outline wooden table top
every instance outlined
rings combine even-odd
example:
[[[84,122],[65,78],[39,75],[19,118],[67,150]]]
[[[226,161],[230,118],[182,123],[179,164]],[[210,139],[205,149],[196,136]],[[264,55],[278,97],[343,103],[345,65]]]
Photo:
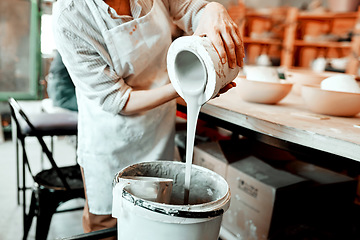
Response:
[[[201,112],[211,116],[234,124],[257,132],[266,135],[290,142],[355,160],[360,161],[360,114],[352,118],[344,117],[335,117],[315,114],[308,110],[301,96],[291,93],[276,105],[271,105],[252,103],[243,101],[235,88],[217,98],[211,100],[202,107]],[[359,127],[355,127],[354,125],[359,125]]]

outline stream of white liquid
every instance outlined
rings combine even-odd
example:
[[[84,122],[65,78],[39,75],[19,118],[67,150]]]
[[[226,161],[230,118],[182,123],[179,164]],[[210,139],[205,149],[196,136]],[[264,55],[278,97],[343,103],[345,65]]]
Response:
[[[186,167],[185,171],[184,194],[184,205],[189,203],[190,190],[191,174],[191,169],[192,165],[195,136],[197,121],[201,106],[202,105],[200,99],[203,99],[204,92],[206,81],[206,71],[205,73],[200,61],[195,61],[195,64],[187,65],[186,68],[186,73],[183,72],[184,81],[181,82],[181,88],[183,93],[184,99],[187,104],[187,130],[186,153]]]
[[[184,187],[184,204],[189,204],[190,193],[191,171],[192,165],[195,136],[197,121],[202,102],[201,100],[204,99],[204,92],[207,81],[207,73],[206,68],[201,59],[197,55],[189,51],[185,50],[177,54],[175,62],[175,69],[179,80],[179,84],[185,101],[187,104],[187,130],[186,153],[186,163]]]
[[[202,105],[198,104],[199,95],[187,95],[183,94],[185,95],[185,100],[187,104],[187,130],[186,153],[186,160],[185,181],[184,186],[185,190],[184,195],[184,204],[189,204],[190,189],[191,175],[191,171],[193,156],[193,152],[194,146],[195,136],[197,121],[199,113],[201,106]]]

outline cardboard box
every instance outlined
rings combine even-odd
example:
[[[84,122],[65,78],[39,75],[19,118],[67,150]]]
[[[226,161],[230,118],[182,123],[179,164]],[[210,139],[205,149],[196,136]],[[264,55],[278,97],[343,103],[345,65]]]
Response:
[[[311,220],[314,223],[323,223],[329,226],[329,222],[333,223],[337,225],[344,223],[348,218],[356,196],[357,183],[356,179],[350,177],[306,162],[296,160],[285,163],[283,168],[287,171],[307,179],[311,181],[311,186],[306,192],[302,198],[302,204],[304,211],[308,210],[311,214],[311,216],[307,215],[307,221]]]
[[[323,223],[323,229],[331,229],[334,225],[347,224],[344,220],[355,197],[357,183],[353,178],[304,162],[298,161],[295,157],[271,147],[261,147],[246,139],[236,141],[228,140],[202,143],[195,146],[193,163],[207,168],[223,176],[229,184],[231,192],[231,200],[230,207],[223,217],[222,226],[240,239],[255,240],[275,239],[292,227],[300,231],[302,224],[308,224],[313,227]]]
[[[347,228],[350,221],[349,216],[356,193],[356,187],[357,183],[355,179],[315,165],[297,160],[281,161],[274,167],[254,156],[250,156],[229,165],[226,179],[230,187],[232,196],[229,210],[224,215],[222,225],[234,235],[247,240],[264,240],[269,238],[273,239],[287,231],[287,227],[302,226],[309,226],[328,231],[335,229]],[[302,227],[294,228],[298,230]]]
[[[295,196],[297,191],[307,185],[308,181],[303,178],[281,170],[276,169],[257,158],[253,156],[249,156],[228,166],[227,175],[226,179],[230,187],[232,196],[231,200],[230,207],[224,215],[222,225],[240,239],[253,240],[264,240],[268,239],[269,233],[275,229],[271,226],[275,223],[272,220],[277,206],[276,202],[285,202],[287,206],[282,206],[283,208],[291,211]]]
[[[244,139],[242,140],[227,140],[211,142],[202,143],[195,146],[194,149],[193,164],[199,165],[209,169],[217,173],[226,178],[228,164],[236,161],[250,154],[249,147],[249,141]]]

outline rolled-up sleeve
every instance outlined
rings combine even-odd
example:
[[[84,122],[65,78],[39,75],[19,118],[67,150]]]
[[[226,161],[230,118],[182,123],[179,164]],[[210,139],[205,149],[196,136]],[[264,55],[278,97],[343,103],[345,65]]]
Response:
[[[188,34],[193,34],[197,27],[203,10],[208,3],[208,1],[202,0],[164,0],[164,4],[169,8],[170,15],[173,17],[174,23],[178,26]]]
[[[81,21],[76,18],[80,14],[77,12],[71,12],[71,8],[67,8],[62,10],[59,14],[55,15],[53,21],[53,30],[57,48],[61,55],[64,63],[76,88],[80,91],[82,95],[94,101],[105,111],[118,115],[125,105],[132,89],[126,83],[122,77],[114,71],[110,57],[106,50],[106,46],[103,42],[101,34],[92,27],[90,21]]]

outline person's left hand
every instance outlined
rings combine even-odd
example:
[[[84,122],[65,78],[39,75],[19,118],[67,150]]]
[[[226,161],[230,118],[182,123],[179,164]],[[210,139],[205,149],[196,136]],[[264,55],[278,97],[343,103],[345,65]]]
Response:
[[[205,8],[201,17],[197,28],[195,31],[194,35],[202,36],[206,36],[210,39],[218,53],[222,63],[225,64],[228,60],[228,64],[230,68],[234,68],[237,64],[239,67],[243,67],[244,50],[242,38],[237,25],[236,25],[227,12],[224,6],[216,2],[209,2]]]
[[[221,89],[220,89],[219,93],[213,98],[218,97],[222,94],[227,92],[229,90],[234,87],[236,87],[236,83],[234,82],[230,82],[230,83],[226,85],[226,86]]]

